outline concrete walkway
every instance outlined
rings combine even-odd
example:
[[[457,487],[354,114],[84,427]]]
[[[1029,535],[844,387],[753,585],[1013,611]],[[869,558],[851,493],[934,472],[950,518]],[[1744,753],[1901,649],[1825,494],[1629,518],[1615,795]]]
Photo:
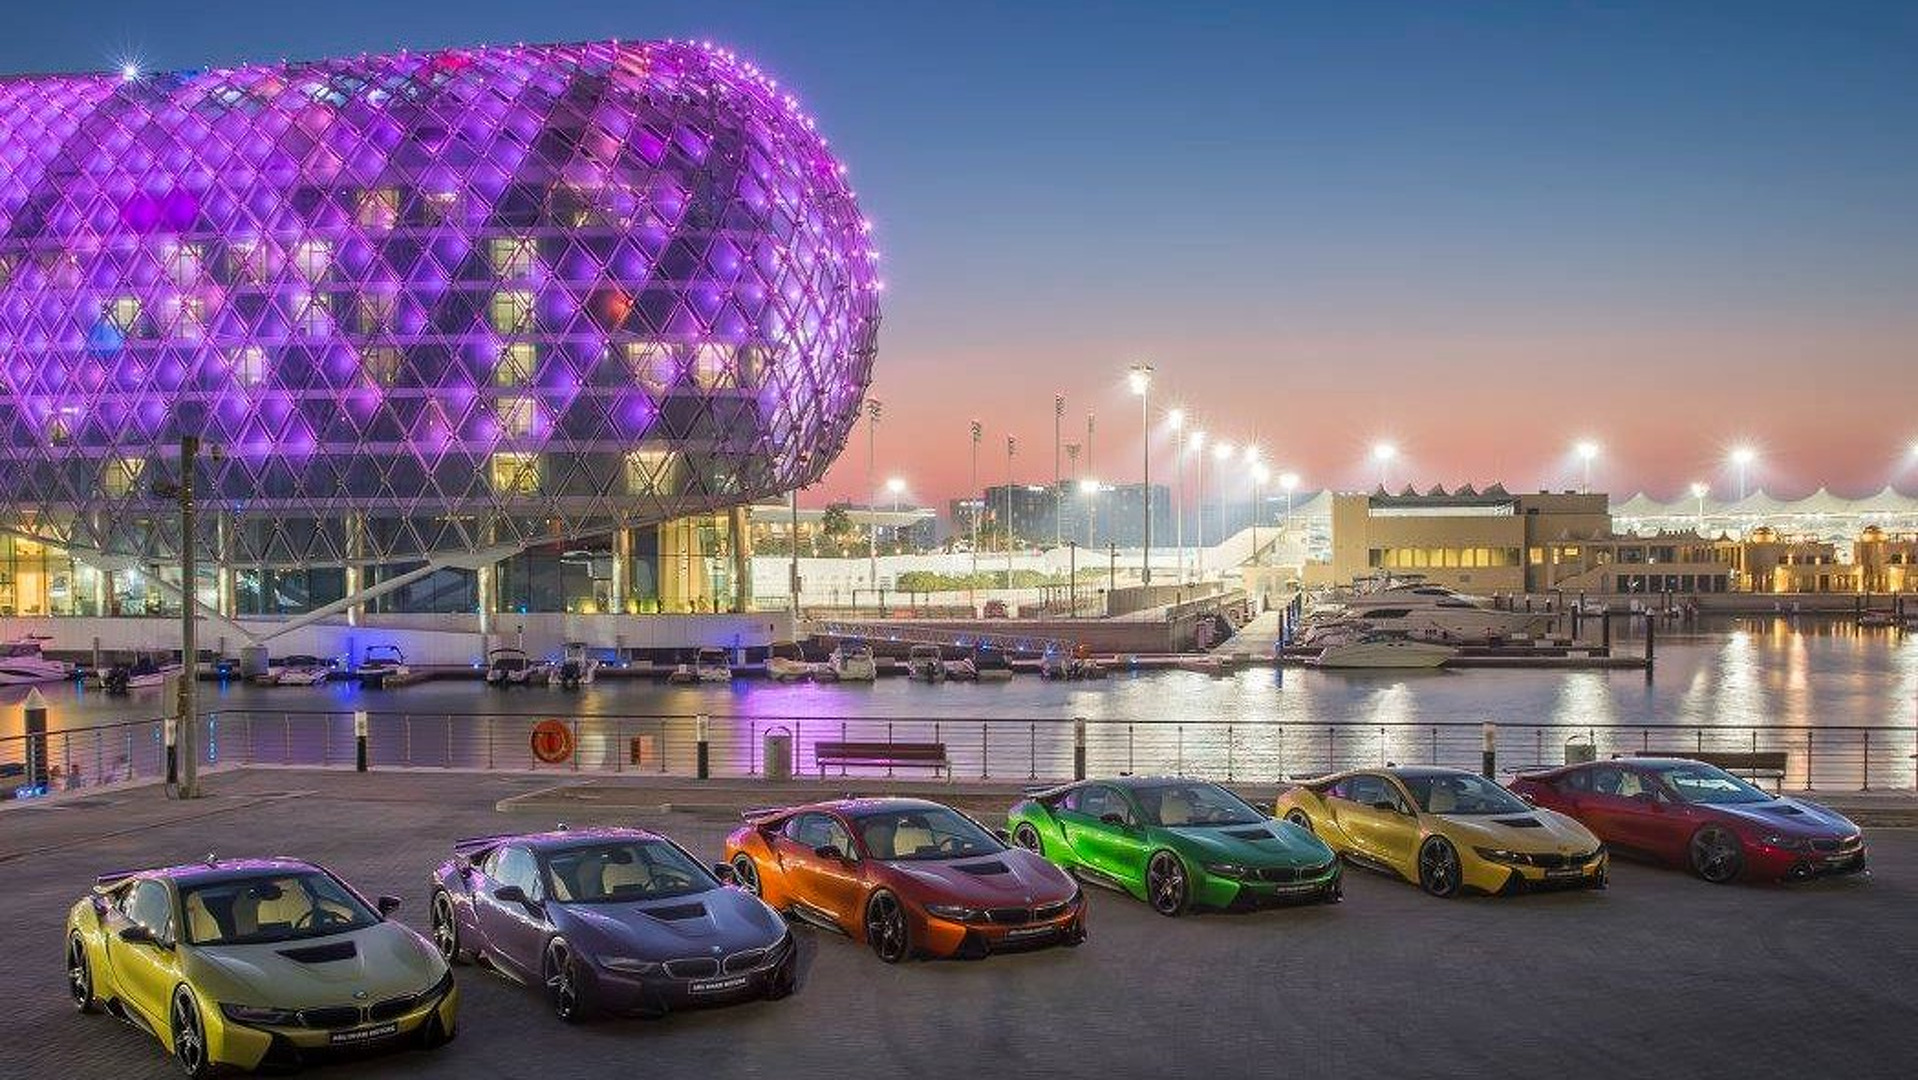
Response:
[[[1226,656],[1242,654],[1259,659],[1268,659],[1273,656],[1282,630],[1282,611],[1276,608],[1257,615],[1224,642],[1210,650],[1211,655]]]

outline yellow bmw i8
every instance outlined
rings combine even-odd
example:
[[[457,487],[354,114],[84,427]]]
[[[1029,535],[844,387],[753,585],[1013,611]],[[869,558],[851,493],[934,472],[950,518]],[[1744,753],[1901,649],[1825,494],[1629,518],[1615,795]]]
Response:
[[[279,858],[228,860],[100,875],[92,892],[74,905],[67,919],[66,957],[69,994],[80,1012],[104,1011],[154,1035],[189,1077],[200,1078],[222,1067],[294,1066],[334,1053],[409,1043],[430,1048],[451,1039],[458,998],[449,967],[431,941],[388,917],[400,901],[389,896],[372,903],[319,865]]]
[[[1276,802],[1275,815],[1317,834],[1333,851],[1355,863],[1400,876],[1435,896],[1450,898],[1464,891],[1498,894],[1545,888],[1605,888],[1609,856],[1600,841],[1583,826],[1566,815],[1530,806],[1491,780],[1463,770],[1432,767],[1391,767],[1340,773],[1309,781],[1284,792]]]

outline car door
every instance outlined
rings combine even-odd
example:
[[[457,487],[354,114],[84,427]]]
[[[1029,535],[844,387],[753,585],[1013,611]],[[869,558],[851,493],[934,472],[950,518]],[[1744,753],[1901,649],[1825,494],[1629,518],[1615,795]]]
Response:
[[[1376,861],[1385,859],[1382,837],[1387,828],[1399,815],[1388,809],[1381,809],[1381,804],[1394,804],[1389,794],[1385,777],[1362,773],[1350,776],[1327,792],[1326,804],[1337,826],[1357,854]]]
[[[161,1034],[169,1031],[168,1009],[173,988],[178,984],[180,969],[171,890],[165,882],[155,879],[144,879],[123,894],[123,903],[110,913],[105,947],[115,982],[125,1002],[149,1028]],[[132,925],[142,928],[154,939],[150,942],[126,942],[118,934]]]
[[[1080,801],[1081,815],[1075,848],[1085,864],[1100,874],[1126,883],[1141,884],[1143,880],[1147,842],[1142,820],[1136,807],[1126,793],[1111,785],[1097,784],[1084,789]]]
[[[1092,841],[1088,833],[1105,827],[1088,808],[1104,802],[1103,785],[1091,784],[1072,789],[1054,808],[1054,815],[1065,843],[1067,861],[1090,868]]]
[[[475,919],[490,956],[521,977],[529,980],[538,979],[549,925],[536,906],[546,899],[536,856],[523,845],[505,845],[482,862],[482,887],[474,897]],[[507,886],[518,887],[532,903],[502,900],[494,894]]]
[[[846,825],[830,814],[816,811],[796,815],[774,839],[772,847],[792,901],[850,930],[860,907],[860,861]],[[837,855],[820,855],[821,848],[832,848]]]
[[[1581,822],[1605,843],[1642,850],[1653,843],[1651,836],[1657,831],[1655,822],[1647,821],[1659,811],[1655,796],[1637,771],[1618,764],[1604,763],[1590,768],[1590,791],[1581,793],[1579,800]]]

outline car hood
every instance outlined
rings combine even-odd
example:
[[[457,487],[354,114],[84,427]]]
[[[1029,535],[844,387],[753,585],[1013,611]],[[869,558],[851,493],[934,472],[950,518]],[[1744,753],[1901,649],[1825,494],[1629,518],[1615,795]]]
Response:
[[[1456,840],[1482,846],[1527,853],[1583,854],[1599,847],[1599,841],[1589,830],[1569,817],[1544,808],[1529,808],[1523,812],[1495,815],[1431,815],[1443,824],[1443,833]]]
[[[1034,853],[1011,847],[997,854],[949,860],[900,860],[885,864],[898,877],[935,895],[933,902],[946,902],[979,907],[1052,903],[1070,898],[1077,888],[1063,872]]]
[[[361,931],[277,943],[193,946],[194,957],[200,962],[199,974],[221,1001],[292,1009],[371,1002],[419,992],[437,983],[446,973],[446,964],[430,944],[413,931],[395,922],[379,922]]]
[[[1272,820],[1261,823],[1226,826],[1187,826],[1165,827],[1165,831],[1191,852],[1209,860],[1230,862],[1257,867],[1297,867],[1319,866],[1333,859],[1332,851],[1321,840],[1304,830],[1283,821]]]
[[[639,903],[548,904],[558,928],[579,943],[604,954],[661,960],[771,946],[787,932],[780,918],[758,898],[740,889],[720,886],[697,894]]]
[[[1793,798],[1778,798],[1766,802],[1728,805],[1700,805],[1700,809],[1754,825],[1774,833],[1810,837],[1847,837],[1859,832],[1858,826],[1842,815],[1817,804]]]

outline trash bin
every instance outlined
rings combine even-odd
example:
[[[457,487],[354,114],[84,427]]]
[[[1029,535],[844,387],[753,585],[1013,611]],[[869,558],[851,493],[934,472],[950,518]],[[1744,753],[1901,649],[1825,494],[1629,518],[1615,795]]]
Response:
[[[781,782],[791,780],[793,772],[793,735],[789,728],[777,726],[765,732],[763,742],[764,778],[770,782]]]
[[[1567,740],[1564,747],[1564,764],[1569,765],[1590,763],[1596,760],[1596,747],[1589,737],[1580,735]]]

